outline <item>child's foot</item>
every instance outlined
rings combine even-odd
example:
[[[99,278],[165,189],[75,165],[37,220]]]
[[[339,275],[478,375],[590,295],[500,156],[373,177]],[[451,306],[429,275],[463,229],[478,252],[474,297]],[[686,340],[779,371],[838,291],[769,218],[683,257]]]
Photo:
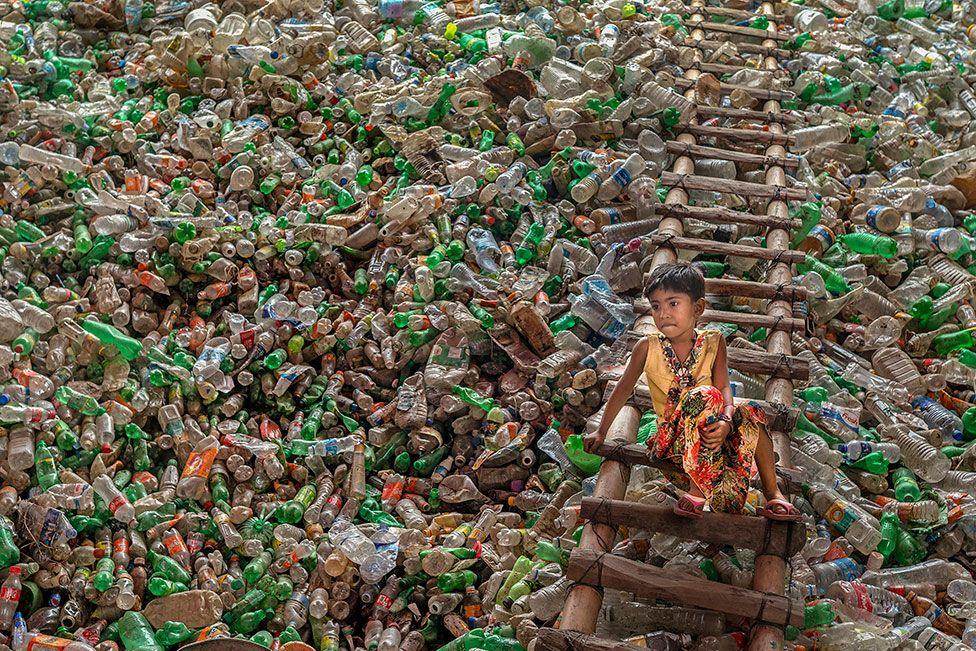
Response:
[[[765,506],[758,511],[758,515],[774,521],[780,521],[791,522],[798,521],[802,518],[802,514],[798,511],[794,505],[786,499],[782,494],[777,491],[778,493],[767,499]]]
[[[674,513],[683,517],[698,518],[702,517],[703,513],[703,509],[706,501],[704,497],[697,497],[685,492],[678,501],[673,508]]]

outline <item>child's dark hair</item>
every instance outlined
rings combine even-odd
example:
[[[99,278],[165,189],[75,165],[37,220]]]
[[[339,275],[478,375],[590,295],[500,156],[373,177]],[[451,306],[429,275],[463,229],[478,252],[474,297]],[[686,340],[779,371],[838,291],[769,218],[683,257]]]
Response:
[[[703,299],[705,294],[704,277],[698,268],[686,263],[672,263],[658,266],[652,271],[644,293],[647,298],[655,291],[660,289],[689,295],[693,301]]]

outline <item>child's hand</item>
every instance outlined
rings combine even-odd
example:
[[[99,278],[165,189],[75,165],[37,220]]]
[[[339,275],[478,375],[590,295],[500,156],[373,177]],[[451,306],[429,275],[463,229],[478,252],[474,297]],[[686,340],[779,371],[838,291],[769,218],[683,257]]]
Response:
[[[731,432],[731,423],[724,420],[718,420],[702,428],[700,436],[702,442],[706,448],[713,450],[720,448],[725,439]]]
[[[599,429],[597,431],[584,437],[583,444],[585,452],[594,453],[603,444],[608,433]]]

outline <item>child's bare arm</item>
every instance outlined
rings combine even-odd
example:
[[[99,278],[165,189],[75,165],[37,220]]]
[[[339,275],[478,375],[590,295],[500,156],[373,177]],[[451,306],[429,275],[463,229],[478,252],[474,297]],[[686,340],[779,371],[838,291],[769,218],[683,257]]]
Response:
[[[628,401],[645,366],[648,348],[647,339],[640,340],[635,347],[621,378],[612,391],[604,411],[598,428],[596,432],[585,437],[584,442],[584,448],[590,452],[594,452],[605,440],[611,425],[621,409]]]
[[[717,449],[732,430],[731,423],[731,418],[733,411],[733,397],[729,377],[728,369],[727,348],[724,338],[720,338],[712,373],[712,385],[721,391],[725,408],[722,415],[725,420],[719,420],[704,427],[701,432],[701,439],[705,446],[711,449]]]
[[[727,347],[724,338],[720,338],[713,370],[712,384],[722,392],[725,405],[733,405],[733,396],[729,376],[728,368]]]

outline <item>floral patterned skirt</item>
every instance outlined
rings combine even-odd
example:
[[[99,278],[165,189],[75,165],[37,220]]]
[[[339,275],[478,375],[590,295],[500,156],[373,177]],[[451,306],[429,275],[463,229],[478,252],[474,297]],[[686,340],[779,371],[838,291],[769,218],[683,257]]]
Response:
[[[711,450],[702,445],[699,435],[700,430],[722,413],[724,401],[721,391],[714,386],[702,385],[684,391],[675,405],[669,405],[669,415],[660,422],[656,438],[648,442],[655,457],[670,461],[682,468],[684,472],[664,472],[668,479],[677,486],[685,490],[690,487],[689,479],[694,482],[709,502],[713,512],[741,513],[746,500],[754,455],[759,436],[765,428],[765,414],[759,406],[754,404],[739,405],[734,412],[732,430],[719,449]]]

